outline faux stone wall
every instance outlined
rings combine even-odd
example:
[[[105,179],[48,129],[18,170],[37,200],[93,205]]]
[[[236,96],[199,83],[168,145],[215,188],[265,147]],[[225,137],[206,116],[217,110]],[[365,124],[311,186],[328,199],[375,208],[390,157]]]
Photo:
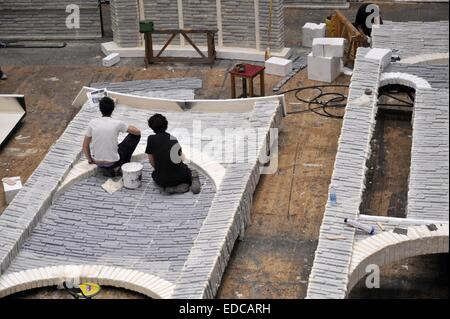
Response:
[[[176,0],[144,0],[144,13],[146,19],[152,20],[159,29],[170,29],[179,28],[178,5]],[[155,43],[162,43],[168,39],[168,36],[160,36],[156,35],[154,38]],[[179,38],[172,40],[172,44],[179,44]],[[161,10],[162,7],[165,10]]]
[[[111,0],[111,19],[114,42],[115,42],[121,47],[135,47],[141,45],[141,37],[139,33],[139,14],[138,3],[137,1],[121,0]]]
[[[309,279],[307,294],[307,298],[315,299],[328,298],[346,298],[349,272],[355,235],[355,230],[344,223],[345,218],[353,219],[357,218],[362,197],[365,187],[366,162],[371,154],[370,143],[376,123],[378,83],[382,69],[382,60],[368,59],[366,55],[370,49],[364,48],[359,48],[353,74],[344,118],[330,187],[334,187],[336,191],[337,203],[333,204],[328,200],[320,229],[319,242],[315,254],[314,262]],[[365,95],[365,89],[369,89],[374,93],[369,96]]]
[[[286,7],[287,6],[297,7],[308,8],[348,8],[349,4],[349,1],[345,0],[285,0]]]
[[[216,0],[183,0],[183,7],[184,27],[190,29],[217,29],[217,19]],[[206,45],[206,35],[203,34],[199,35],[191,35],[190,37],[194,39],[194,42],[202,45]],[[217,41],[217,34],[216,39]]]
[[[177,1],[157,0],[144,0],[144,8],[145,18],[154,21],[156,29],[176,29],[180,28],[179,17],[183,16],[184,27],[197,29],[202,28],[217,29],[219,25],[217,15],[217,5],[215,0],[182,0],[183,11],[180,15]],[[221,0],[221,11],[224,46],[233,47],[256,48],[256,24],[254,0]],[[138,32],[138,8],[137,1],[112,0],[112,8],[114,40],[119,46],[128,47],[140,45],[140,38]],[[273,51],[278,51],[285,47],[284,24],[284,0],[273,0],[272,7],[272,25],[270,37],[270,46]],[[269,46],[269,0],[259,0],[259,28],[262,50]],[[206,39],[204,35],[194,35],[195,44],[206,45]],[[163,44],[168,37],[155,36],[155,43]],[[171,44],[180,44],[179,39],[175,39]],[[215,41],[218,43],[218,34]]]
[[[50,0],[46,1],[42,0],[22,0],[14,1],[10,0],[0,1],[0,40],[15,39],[85,39],[100,38],[101,34],[100,15],[98,6],[96,1],[86,0]],[[80,29],[68,29],[66,26],[66,19],[70,13],[66,13],[66,7],[70,4],[77,4],[80,8]]]
[[[384,21],[384,24],[373,28],[372,35],[372,47],[381,48],[390,48],[393,50],[398,50],[398,53],[402,59],[419,55],[434,53],[449,53],[449,21],[448,21],[426,22],[417,21],[407,22],[400,22]]]
[[[222,12],[224,43],[225,46],[236,46],[236,43],[241,43],[240,47],[250,47],[254,48],[256,46],[255,31],[255,16],[254,0],[240,1],[234,1],[226,0],[222,2]],[[236,14],[236,8],[237,4],[242,12],[247,12],[247,14]]]
[[[425,219],[444,220],[448,221],[449,199],[449,111],[448,103],[449,95],[449,89],[421,89],[416,92],[416,99],[414,108],[413,123],[413,130],[411,154],[411,164],[409,180],[408,202],[407,213],[408,218]]]
[[[285,41],[284,24],[284,0],[273,0],[272,3],[271,31],[269,37],[270,5],[270,0],[260,0],[259,3],[260,34],[261,38],[261,48],[265,48],[269,46],[273,50],[285,47],[284,46]]]

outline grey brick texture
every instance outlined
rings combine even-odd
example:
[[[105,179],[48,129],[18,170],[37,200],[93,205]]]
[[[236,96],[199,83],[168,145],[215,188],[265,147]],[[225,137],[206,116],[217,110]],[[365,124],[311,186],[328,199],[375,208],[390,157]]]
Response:
[[[92,39],[101,37],[100,15],[97,1],[85,0],[35,0],[31,1],[23,0],[14,1],[10,0],[0,1],[0,10],[1,14],[0,25],[0,39],[6,40],[11,39]],[[79,6],[80,10],[80,29],[68,29],[66,26],[66,19],[70,13],[66,12],[66,7],[71,4],[75,4]]]

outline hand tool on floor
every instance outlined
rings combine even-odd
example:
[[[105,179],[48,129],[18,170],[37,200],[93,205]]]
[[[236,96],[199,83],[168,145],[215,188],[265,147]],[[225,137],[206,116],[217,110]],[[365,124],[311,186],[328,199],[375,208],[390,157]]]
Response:
[[[69,286],[66,281],[64,281],[63,286],[69,294],[70,294],[76,299],[91,299],[98,294],[101,290],[101,289],[100,285],[93,283],[81,283],[78,287],[72,286],[71,288],[69,283]]]

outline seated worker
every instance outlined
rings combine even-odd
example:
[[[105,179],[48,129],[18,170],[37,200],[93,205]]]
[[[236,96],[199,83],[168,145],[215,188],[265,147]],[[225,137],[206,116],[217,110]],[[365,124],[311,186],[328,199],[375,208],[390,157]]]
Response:
[[[115,108],[115,103],[110,97],[104,97],[99,101],[99,106],[102,117],[93,120],[89,123],[83,145],[83,150],[87,160],[91,164],[95,164],[100,168],[105,176],[110,177],[116,176],[115,168],[119,168],[116,175],[120,175],[120,167],[124,164],[130,162],[131,157],[139,142],[141,137],[141,131],[137,128],[127,124],[121,120],[113,119],[111,116]],[[127,132],[129,133],[122,142],[118,145],[118,136],[120,132],[124,133]],[[92,142],[92,154],[90,146]]]
[[[170,194],[177,193],[184,193],[190,190],[197,195],[201,189],[198,172],[189,168],[186,164],[182,162],[182,151],[177,139],[166,132],[168,125],[167,119],[162,114],[154,114],[148,121],[149,127],[154,131],[155,135],[149,135],[146,150],[151,165],[154,169],[152,177],[156,184],[164,188],[165,192]]]
[[[4,73],[3,72],[1,69],[1,66],[0,69],[0,80],[6,80],[7,79],[7,75]]]
[[[378,5],[371,3],[365,3],[360,6],[357,12],[354,25],[359,31],[369,37],[371,36],[372,28],[372,24],[383,24],[381,17],[381,13]]]

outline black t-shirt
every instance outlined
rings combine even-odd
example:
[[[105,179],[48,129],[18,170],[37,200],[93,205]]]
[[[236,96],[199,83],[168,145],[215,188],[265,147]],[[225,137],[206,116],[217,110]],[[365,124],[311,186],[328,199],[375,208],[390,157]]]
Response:
[[[372,10],[374,9],[369,9],[367,13],[366,11],[367,7],[372,4],[371,3],[367,3],[360,6],[356,15],[355,22],[354,24],[356,28],[361,27],[363,30],[365,35],[367,36],[371,36],[371,34],[372,28],[369,28],[366,23],[367,18],[371,15],[373,15],[376,13]],[[380,17],[380,23],[382,24],[381,14],[379,11]],[[371,22],[372,23],[374,23],[373,18]]]
[[[159,185],[164,187],[175,186],[185,183],[191,184],[191,172],[187,165],[182,162],[181,157],[181,147],[176,139],[167,133],[157,133],[159,134],[149,136],[147,142],[146,153],[153,155],[155,162],[154,172],[152,174],[154,181]]]

